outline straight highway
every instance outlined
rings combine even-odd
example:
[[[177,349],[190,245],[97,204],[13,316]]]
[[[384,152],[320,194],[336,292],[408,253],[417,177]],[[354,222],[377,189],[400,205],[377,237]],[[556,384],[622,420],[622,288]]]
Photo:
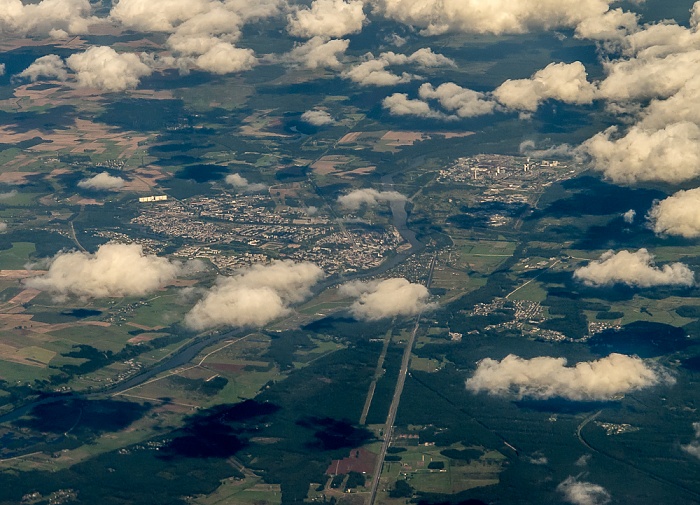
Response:
[[[384,429],[384,438],[381,450],[375,468],[372,480],[368,505],[374,505],[378,489],[380,479],[387,450],[391,442],[395,420],[399,406],[407,374],[411,356],[420,322],[422,316],[422,312],[417,315],[413,329],[405,346],[401,365],[394,394],[392,399]],[[425,286],[429,288],[431,283],[437,256],[434,255],[430,264],[428,278]]]

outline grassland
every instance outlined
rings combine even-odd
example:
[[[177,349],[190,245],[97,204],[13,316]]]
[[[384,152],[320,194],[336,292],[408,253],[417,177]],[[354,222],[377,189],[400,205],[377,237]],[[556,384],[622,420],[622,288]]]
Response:
[[[9,249],[0,251],[0,269],[6,269],[10,270],[17,269],[22,269],[29,261],[31,255],[35,252],[36,248],[33,243],[25,242],[14,242],[11,249]]]

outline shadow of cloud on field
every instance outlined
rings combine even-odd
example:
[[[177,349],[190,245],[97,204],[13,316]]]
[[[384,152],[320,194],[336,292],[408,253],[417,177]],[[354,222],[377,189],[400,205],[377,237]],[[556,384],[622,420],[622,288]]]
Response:
[[[72,398],[43,404],[35,406],[28,416],[14,422],[15,426],[47,433],[63,434],[68,433],[79,435],[95,435],[122,430],[143,416],[151,408],[150,404],[139,404],[127,401],[105,400],[89,400]]]
[[[175,457],[200,458],[227,458],[232,456],[248,445],[246,433],[258,430],[257,425],[269,416],[277,412],[281,408],[271,403],[263,403],[252,400],[247,400],[234,405],[220,405],[194,415],[187,419],[185,426],[176,432],[174,436],[162,451],[161,458],[167,459]],[[251,420],[255,423],[248,424]]]
[[[307,417],[300,420],[295,424],[315,431],[314,435],[315,441],[308,444],[309,448],[327,451],[349,448],[360,447],[373,438],[373,434],[369,431],[363,428],[359,428],[345,420],[338,420],[330,418]]]

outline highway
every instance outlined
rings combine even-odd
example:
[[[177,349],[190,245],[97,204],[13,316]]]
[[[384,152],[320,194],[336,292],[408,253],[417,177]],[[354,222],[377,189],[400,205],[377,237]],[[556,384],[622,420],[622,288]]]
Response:
[[[391,441],[396,417],[400,402],[407,374],[411,356],[420,322],[422,316],[422,312],[417,315],[414,326],[404,350],[401,366],[398,377],[395,390],[389,410],[384,429],[384,438],[382,446],[373,475],[368,505],[374,505],[386,453]],[[437,256],[435,255],[432,259],[430,264],[428,278],[425,286],[429,288],[431,283]]]

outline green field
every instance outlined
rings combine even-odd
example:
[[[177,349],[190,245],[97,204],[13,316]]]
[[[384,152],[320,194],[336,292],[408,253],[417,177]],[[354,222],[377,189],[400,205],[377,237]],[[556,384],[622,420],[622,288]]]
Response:
[[[34,253],[36,249],[34,243],[22,242],[16,242],[12,244],[12,248],[7,250],[0,250],[0,269],[6,269],[10,270],[15,269],[23,269],[29,260],[30,256]]]

